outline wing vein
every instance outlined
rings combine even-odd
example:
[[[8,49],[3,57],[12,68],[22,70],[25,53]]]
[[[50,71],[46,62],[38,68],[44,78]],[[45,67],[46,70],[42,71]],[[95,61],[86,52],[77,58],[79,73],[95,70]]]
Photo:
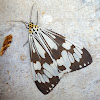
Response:
[[[35,39],[32,35],[32,38],[33,42],[32,40],[33,46],[39,57],[40,59],[40,55],[38,51],[34,40]]]
[[[40,36],[42,40],[46,46],[50,53],[51,55],[52,53],[51,48],[50,47],[41,33],[39,33]]]
[[[52,38],[53,37],[48,34],[50,32],[45,33],[47,32],[45,32],[41,29],[40,28],[41,32],[42,32],[46,35],[55,43],[59,46],[61,46]]]

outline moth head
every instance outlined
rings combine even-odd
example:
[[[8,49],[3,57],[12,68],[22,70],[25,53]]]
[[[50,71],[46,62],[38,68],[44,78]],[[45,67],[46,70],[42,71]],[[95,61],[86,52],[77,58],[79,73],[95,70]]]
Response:
[[[30,28],[34,28],[36,26],[32,23],[29,23],[28,26]]]
[[[29,23],[28,26],[28,28],[37,28],[39,26],[32,24],[34,23]]]

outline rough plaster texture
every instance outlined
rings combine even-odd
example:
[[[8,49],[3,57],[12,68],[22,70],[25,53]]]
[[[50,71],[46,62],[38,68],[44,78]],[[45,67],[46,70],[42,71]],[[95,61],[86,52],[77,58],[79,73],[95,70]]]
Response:
[[[5,35],[6,37],[9,33],[13,35],[13,41],[11,45],[7,50],[4,55],[0,57],[0,100],[100,100],[100,0],[0,0],[0,46],[1,48]],[[38,90],[33,81],[31,71],[30,62],[29,49],[29,45],[27,44],[24,48],[23,45],[27,40],[28,36],[28,31],[22,23],[13,23],[15,22],[6,23],[7,21],[12,20],[21,20],[29,22],[29,15],[31,7],[34,2],[35,2],[32,19],[35,24],[36,20],[36,11],[39,11],[39,24],[37,25],[51,29],[63,35],[68,39],[78,44],[81,44],[89,51],[93,58],[93,63],[89,66],[85,68],[78,71],[72,72],[74,73],[65,74],[64,76],[59,83],[51,93],[45,96]]]

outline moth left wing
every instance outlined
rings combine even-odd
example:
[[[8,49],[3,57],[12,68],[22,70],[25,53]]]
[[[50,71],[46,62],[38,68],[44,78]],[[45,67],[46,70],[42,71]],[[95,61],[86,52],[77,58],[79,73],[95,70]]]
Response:
[[[42,46],[42,42],[41,44],[38,39],[37,39],[32,36],[29,37],[30,47],[30,51],[31,65],[33,73],[32,72],[33,78],[34,80],[36,85],[40,91],[44,94],[48,94],[58,83],[60,79],[59,80],[58,73],[59,75],[57,68],[57,66],[52,62],[54,62],[53,60],[47,52],[43,45]]]

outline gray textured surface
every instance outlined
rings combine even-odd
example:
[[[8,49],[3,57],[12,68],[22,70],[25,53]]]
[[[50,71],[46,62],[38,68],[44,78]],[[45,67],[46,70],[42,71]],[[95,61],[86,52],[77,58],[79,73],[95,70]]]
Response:
[[[40,100],[38,99],[45,100],[100,100],[100,0],[47,0],[0,0],[0,34],[5,34],[2,36],[0,36],[0,48],[2,45],[3,40],[6,35],[11,34],[13,35],[13,41],[11,45],[7,50],[4,55],[0,57],[0,100]],[[14,22],[6,23],[6,22],[10,20],[18,20],[29,21],[29,15],[31,7],[34,2],[35,2],[35,4],[32,18],[34,23],[36,20],[36,11],[39,11],[39,24],[37,25],[51,29],[63,35],[68,39],[78,44],[81,44],[89,51],[93,58],[93,63],[89,66],[81,70],[71,73],[64,75],[60,82],[51,93],[45,96],[38,90],[34,83],[32,79],[30,63],[29,50],[29,48],[28,43],[24,48],[23,45],[27,40],[28,36],[28,31],[23,24],[19,23],[12,23]]]

